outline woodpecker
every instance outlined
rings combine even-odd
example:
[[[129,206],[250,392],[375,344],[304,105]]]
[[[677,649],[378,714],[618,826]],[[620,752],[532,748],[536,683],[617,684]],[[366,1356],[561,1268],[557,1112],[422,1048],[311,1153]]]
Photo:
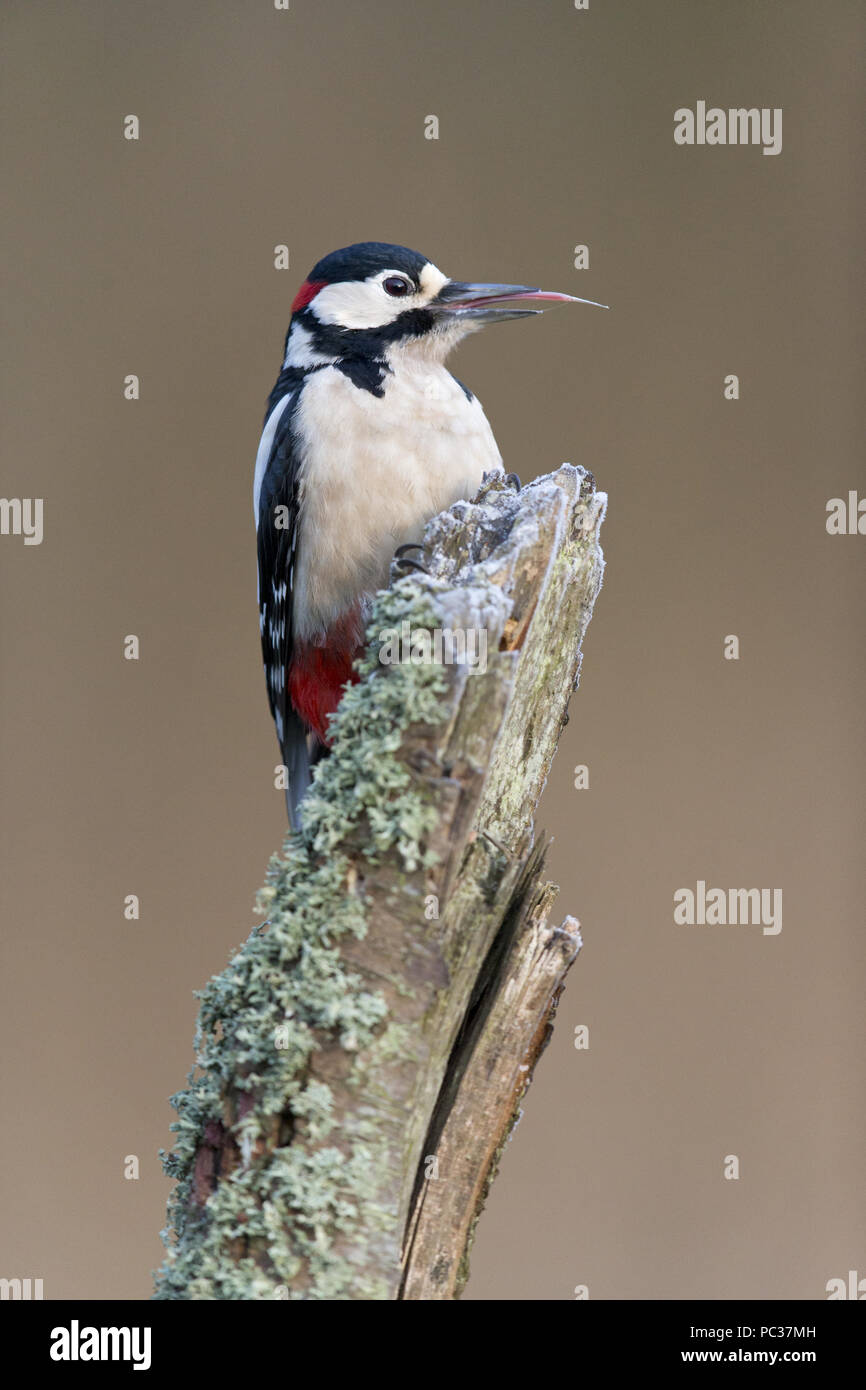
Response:
[[[292,301],[282,368],[269,398],[255,466],[254,508],[257,536],[260,631],[270,707],[288,776],[287,805],[291,827],[300,825],[299,804],[310,782],[311,769],[330,745],[328,722],[347,682],[357,678],[352,665],[362,649],[372,595],[387,584],[392,555],[418,542],[429,519],[459,499],[473,497],[485,474],[502,471],[502,459],[481,404],[443,365],[459,340],[489,323],[536,314],[548,303],[577,302],[572,296],[517,285],[464,282],[450,279],[423,255],[402,246],[367,241],[330,253],[316,264]]]

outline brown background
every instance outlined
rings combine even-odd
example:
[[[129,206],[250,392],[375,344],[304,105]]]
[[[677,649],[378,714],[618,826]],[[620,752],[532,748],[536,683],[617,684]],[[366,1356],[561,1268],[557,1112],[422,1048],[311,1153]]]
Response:
[[[594,1298],[822,1298],[828,1278],[866,1271],[862,1030],[864,975],[862,538],[826,535],[826,499],[865,487],[859,371],[865,285],[854,255],[862,205],[862,7],[853,1],[764,3],[545,3],[294,0],[288,14],[261,3],[5,3],[2,124],[12,274],[3,367],[4,495],[45,497],[43,546],[2,537],[3,958],[2,1047],[3,1185],[1,1276],[45,1278],[45,1296],[148,1298],[168,1186],[156,1158],[192,1056],[193,994],[250,929],[252,897],[284,828],[283,795],[271,788],[276,749],[259,660],[251,480],[262,410],[277,370],[292,292],[322,253],[367,237],[416,246],[453,276],[540,284],[611,303],[610,313],[578,306],[482,333],[459,351],[454,367],[482,398],[509,466],[527,478],[569,460],[590,466],[609,496],[606,579],[586,641],[583,676],[539,818],[556,836],[550,867],[586,938],[546,1054],[479,1230],[467,1299],[568,1300],[581,1282]],[[675,147],[673,110],[697,103],[784,108],[783,149]],[[784,929],[675,927],[672,894],[702,877],[714,886],[783,888]],[[140,635],[141,661],[122,660],[124,634]],[[123,376],[140,375],[141,401],[123,401]],[[123,920],[125,894],[141,895],[141,921]],[[273,246],[290,245],[291,271],[273,270]],[[140,1182],[122,1179],[124,1155],[141,1157]],[[139,143],[121,138],[127,112],[141,118]],[[591,269],[573,270],[574,244],[589,243]],[[740,374],[741,400],[722,399],[728,372]],[[740,636],[740,662],[722,659],[727,633]],[[575,764],[589,764],[590,790],[573,790]],[[727,1153],[740,1156],[740,1181],[722,1179]],[[590,1051],[573,1049],[576,1024],[590,1025]],[[439,142],[422,138],[428,113],[441,119]]]

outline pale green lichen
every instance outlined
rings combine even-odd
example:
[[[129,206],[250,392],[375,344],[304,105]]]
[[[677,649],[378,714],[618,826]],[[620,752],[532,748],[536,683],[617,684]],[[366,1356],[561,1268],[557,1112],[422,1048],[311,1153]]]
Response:
[[[309,1060],[323,1039],[340,1042],[352,1059],[351,1084],[374,1086],[377,1062],[406,1052],[410,1042],[401,1026],[388,1019],[384,997],[368,988],[342,957],[338,943],[349,934],[361,939],[368,930],[363,898],[351,890],[352,866],[342,847],[364,822],[363,853],[373,863],[392,853],[407,876],[431,863],[425,843],[436,817],[422,784],[396,756],[409,725],[440,723],[447,677],[439,665],[378,665],[376,639],[383,628],[438,626],[435,597],[405,579],[377,597],[368,634],[370,648],[361,667],[362,681],[346,691],[334,723],[336,751],[318,765],[305,805],[303,833],[288,837],[282,853],[271,860],[258,905],[269,921],[250,935],[226,968],[201,990],[195,1059],[186,1089],[174,1096],[176,1148],[163,1158],[165,1171],[178,1182],[170,1199],[165,1261],[156,1278],[158,1299],[374,1299],[388,1296],[385,1284],[341,1253],[394,1228],[393,1194],[383,1189],[388,1164],[376,1126],[359,1113],[335,1135],[331,1088],[309,1075]],[[231,1128],[243,1160],[201,1206],[193,1201],[193,1168],[208,1126],[224,1122],[227,1093],[247,1091],[251,1108]],[[273,1147],[276,1123],[293,1130],[287,1141]],[[255,1254],[237,1254],[243,1238]]]

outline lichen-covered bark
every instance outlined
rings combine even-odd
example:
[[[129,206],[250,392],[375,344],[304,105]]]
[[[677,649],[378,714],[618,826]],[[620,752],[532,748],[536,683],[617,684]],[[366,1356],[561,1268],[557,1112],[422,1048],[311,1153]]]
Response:
[[[259,904],[267,919],[202,991],[194,1071],[177,1097],[176,1145],[164,1165],[176,1180],[156,1298],[394,1299],[455,1297],[465,1273],[468,1242],[495,1163],[546,1035],[555,1000],[579,942],[573,920],[556,930],[546,923],[554,890],[542,880],[543,856],[534,847],[533,817],[579,669],[580,643],[602,576],[598,531],[606,503],[584,471],[566,465],[518,493],[493,479],[473,503],[459,503],[428,526],[429,574],[398,579],[376,601],[361,682],[347,691],[337,716],[334,752],[319,767],[305,805],[304,827],[272,861]],[[487,670],[424,662],[378,663],[381,632],[484,629]]]

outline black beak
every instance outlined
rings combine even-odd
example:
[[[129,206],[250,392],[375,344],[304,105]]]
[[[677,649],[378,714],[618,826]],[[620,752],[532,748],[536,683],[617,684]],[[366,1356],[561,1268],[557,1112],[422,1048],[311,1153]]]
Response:
[[[604,307],[608,306],[556,292],[548,292],[525,286],[501,284],[473,283],[450,281],[428,307],[444,320],[483,322],[498,321],[540,314],[548,304],[578,302]]]

